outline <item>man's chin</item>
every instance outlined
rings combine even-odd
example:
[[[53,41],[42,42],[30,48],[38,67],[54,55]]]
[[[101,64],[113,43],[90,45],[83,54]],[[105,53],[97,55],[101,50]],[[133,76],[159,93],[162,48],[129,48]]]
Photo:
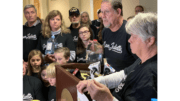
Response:
[[[72,22],[72,24],[73,24],[76,25],[74,24],[79,24],[79,22]]]

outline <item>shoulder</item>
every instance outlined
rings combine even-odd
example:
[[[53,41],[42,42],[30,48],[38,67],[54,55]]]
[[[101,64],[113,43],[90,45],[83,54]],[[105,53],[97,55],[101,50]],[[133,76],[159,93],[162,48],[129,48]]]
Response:
[[[28,81],[32,83],[30,84],[36,84],[34,85],[38,84],[42,84],[41,83],[40,79],[39,79],[36,77],[25,75],[23,77],[23,81]]]

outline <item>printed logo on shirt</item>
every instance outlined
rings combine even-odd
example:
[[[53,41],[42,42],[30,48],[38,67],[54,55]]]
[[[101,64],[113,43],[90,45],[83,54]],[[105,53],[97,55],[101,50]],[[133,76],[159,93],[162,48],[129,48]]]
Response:
[[[54,99],[50,100],[53,101],[54,101]]]
[[[77,62],[82,61],[86,62],[86,59],[77,57]]]
[[[30,33],[28,34],[26,35],[28,36],[23,36],[23,39],[26,39],[37,40],[37,37],[35,33],[34,35]]]
[[[122,46],[120,45],[115,44],[115,42],[113,42],[110,44],[106,44],[106,41],[104,41],[104,48],[108,48],[109,51],[113,51],[120,54],[122,53]]]
[[[117,93],[122,89],[125,84],[125,79],[123,78],[121,82],[118,86],[119,87],[115,88],[115,92]]]
[[[76,36],[74,36],[73,39],[74,42],[77,42],[78,41],[78,37]]]
[[[31,94],[31,93],[26,94],[28,95],[23,94],[23,100],[25,100],[29,101],[33,100],[33,98]]]
[[[55,44],[55,48],[59,48],[64,46],[62,45],[64,44],[60,43],[56,45]],[[42,46],[43,50],[45,50],[47,46],[48,45],[44,44]]]

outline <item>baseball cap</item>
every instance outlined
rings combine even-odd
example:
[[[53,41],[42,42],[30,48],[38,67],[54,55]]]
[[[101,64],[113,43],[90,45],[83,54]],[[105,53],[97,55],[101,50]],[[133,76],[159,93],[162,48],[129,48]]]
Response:
[[[76,13],[76,14],[80,15],[79,9],[75,7],[72,7],[69,11],[69,15],[70,17],[72,13]]]

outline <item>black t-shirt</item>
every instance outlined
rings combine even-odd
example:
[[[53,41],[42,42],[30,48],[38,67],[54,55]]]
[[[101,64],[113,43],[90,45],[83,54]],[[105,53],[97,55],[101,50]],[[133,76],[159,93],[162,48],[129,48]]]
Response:
[[[95,26],[91,25],[90,26],[93,32],[93,39],[97,39],[97,28]]]
[[[124,68],[129,66],[138,58],[135,58],[131,52],[130,45],[128,42],[128,40],[130,37],[130,35],[126,33],[125,27],[126,21],[124,20],[122,25],[116,32],[112,32],[109,28],[104,28],[102,32],[103,36],[104,53],[104,57],[106,58],[108,63],[117,71],[124,69]]]
[[[146,61],[142,64],[140,64],[140,59],[136,59],[138,60],[135,62],[129,67],[125,69],[125,73],[127,76],[125,80],[119,84],[117,88],[114,90],[113,95],[115,97],[120,101],[151,101],[151,98],[157,98],[157,55],[154,56]]]
[[[47,101],[56,101],[56,87],[52,86],[49,86],[48,99]]]
[[[33,99],[37,99],[41,101],[45,101],[45,99],[42,92],[42,86],[43,86],[40,80],[35,77],[24,75],[23,78],[23,96],[24,94],[23,98],[25,98],[26,96],[26,98],[31,96]]]
[[[93,20],[92,23],[92,25],[96,27],[100,27],[101,22],[97,21],[98,20]]]
[[[83,53],[76,55],[76,62],[79,63],[86,63],[86,49]]]
[[[69,49],[70,51],[74,51],[75,53],[75,48],[74,43],[73,43],[71,34],[64,34],[63,32],[61,36],[61,34],[55,35],[55,39],[58,44],[57,48],[64,47],[70,48]],[[40,39],[38,43],[37,49],[39,49],[44,55],[45,53],[46,48],[47,44],[47,40],[50,38],[43,38],[45,37],[41,35]]]
[[[43,24],[40,23],[35,26],[29,27],[28,27],[25,25],[23,25],[23,57],[24,61],[28,61],[28,55],[31,50],[36,49],[40,35],[41,35],[41,25]]]
[[[73,28],[72,25],[72,23],[69,28],[71,30],[71,34],[73,38],[73,41],[75,45],[75,48],[77,46],[78,38],[78,33],[79,35],[78,28]]]
[[[39,79],[38,73],[33,73],[30,75]]]

